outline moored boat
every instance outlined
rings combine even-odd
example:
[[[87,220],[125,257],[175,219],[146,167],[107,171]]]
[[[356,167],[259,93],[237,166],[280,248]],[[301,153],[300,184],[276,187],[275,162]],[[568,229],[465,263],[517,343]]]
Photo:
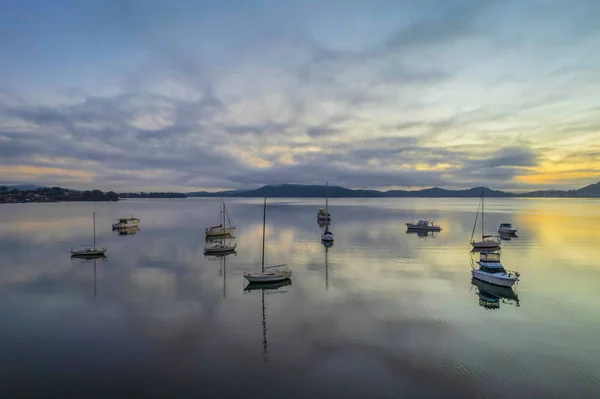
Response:
[[[487,283],[505,287],[512,287],[515,283],[519,281],[520,273],[505,270],[500,260],[500,254],[495,252],[480,252],[480,260],[476,263],[480,266],[472,270],[472,277]]]
[[[212,226],[205,228],[205,233],[206,237],[216,237],[227,236],[232,234],[236,227],[232,222],[224,201],[221,196],[220,214],[221,212],[221,224]]]
[[[326,194],[326,204],[325,208],[320,208],[317,214],[317,220],[320,222],[329,222],[331,219],[331,215],[328,210],[328,182],[326,182],[326,188],[325,186]]]
[[[265,236],[266,214],[266,198],[264,199],[263,218],[263,230],[262,251],[261,272],[252,273],[244,272],[244,278],[251,283],[270,283],[291,279],[292,273],[289,269],[276,270],[278,268],[286,266],[285,264],[265,267]]]
[[[81,249],[71,249],[71,256],[87,257],[91,257],[104,255],[108,248],[97,248],[96,245],[95,221],[95,211],[93,214],[93,245],[81,245]]]
[[[489,235],[484,234],[484,192],[482,191],[479,205],[481,209],[481,240],[477,240],[477,241],[473,239],[477,223],[477,219],[479,214],[479,206],[476,216],[473,228],[471,239],[471,244],[475,250],[486,249],[493,249],[501,247],[501,238],[497,236]]]
[[[511,223],[501,223],[500,228],[499,226],[498,232],[501,234],[509,235],[513,235],[517,233],[518,229],[513,227]]]
[[[423,220],[418,220],[418,222],[416,223],[405,223],[405,226],[406,224],[408,230],[417,231],[431,231],[436,232],[441,231],[441,227],[437,225],[435,225],[433,221],[429,221],[425,219],[421,219]]]
[[[117,223],[112,224],[112,228],[115,229],[123,229],[136,227],[140,224],[140,219],[132,216],[133,217],[125,218],[121,218],[117,220]]]
[[[334,240],[334,236],[333,234],[329,229],[327,225],[321,235],[321,240],[325,242],[331,242]]]

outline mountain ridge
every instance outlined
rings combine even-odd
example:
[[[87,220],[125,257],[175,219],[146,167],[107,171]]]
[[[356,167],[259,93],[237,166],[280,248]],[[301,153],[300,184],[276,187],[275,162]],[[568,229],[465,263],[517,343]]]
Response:
[[[418,190],[390,190],[384,191],[356,189],[350,189],[339,186],[328,186],[328,195],[332,198],[466,198],[479,197],[483,191],[486,197],[512,197],[516,198],[545,197],[600,197],[600,182],[573,190],[541,190],[523,193],[515,193],[497,190],[482,186],[458,190],[453,190],[436,187]],[[325,185],[280,184],[278,185],[266,185],[254,190],[230,190],[215,192],[192,192],[186,194],[190,197],[255,197],[308,198],[325,197]]]

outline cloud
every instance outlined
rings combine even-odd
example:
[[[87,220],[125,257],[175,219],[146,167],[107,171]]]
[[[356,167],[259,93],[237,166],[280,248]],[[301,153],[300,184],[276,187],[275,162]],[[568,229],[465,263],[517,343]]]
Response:
[[[72,171],[83,171],[79,184],[107,189],[174,189],[249,188],[268,183],[314,183],[326,180],[351,187],[371,188],[428,186],[461,187],[480,185],[521,189],[525,183],[541,188],[550,184],[553,173],[581,173],[570,184],[584,186],[600,175],[600,167],[593,159],[600,149],[597,94],[589,83],[599,78],[600,57],[593,51],[600,43],[600,32],[586,12],[585,1],[573,5],[558,3],[541,9],[514,1],[451,0],[442,3],[431,1],[383,2],[378,9],[361,2],[324,2],[318,12],[295,0],[275,6],[260,3],[239,10],[209,2],[200,9],[178,2],[165,9],[145,3],[123,8],[115,3],[91,4],[73,11],[84,22],[59,25],[64,44],[83,50],[61,58],[62,46],[51,59],[27,52],[18,57],[39,60],[19,70],[7,63],[1,67],[8,71],[0,81],[0,143],[1,181],[79,182]],[[44,33],[59,17],[51,12],[34,26],[15,27],[6,37],[16,37],[26,27],[42,46],[53,49]],[[555,32],[569,32],[552,43],[540,32]],[[557,170],[553,165],[560,159],[572,166]],[[544,12],[544,21],[532,18],[537,11]],[[46,69],[45,75],[36,70],[38,64]],[[556,57],[559,47],[567,56]]]

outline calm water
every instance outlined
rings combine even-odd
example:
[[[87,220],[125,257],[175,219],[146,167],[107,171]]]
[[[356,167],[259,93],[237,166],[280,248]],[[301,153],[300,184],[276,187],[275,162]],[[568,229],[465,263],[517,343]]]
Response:
[[[261,268],[262,199],[228,200],[228,208],[237,227],[238,253],[222,259],[203,256],[204,228],[219,219],[218,199],[174,200],[131,200],[114,203],[0,205],[0,355],[2,396],[57,397],[164,396],[258,395],[262,397],[423,397],[596,397],[600,396],[600,202],[588,200],[535,200],[491,199],[486,201],[488,231],[495,231],[501,222],[511,222],[519,228],[519,237],[503,243],[502,256],[504,267],[522,273],[514,295],[473,286],[470,279],[471,258],[469,242],[478,199],[331,199],[335,245],[327,250],[321,244],[315,214],[323,201],[270,199],[267,211],[267,264],[288,263],[294,274],[291,285],[269,290],[246,291],[242,272]],[[90,261],[70,260],[69,249],[92,241],[92,217],[96,211],[98,245],[108,247],[107,260]],[[427,238],[405,233],[404,223],[426,216],[442,225],[443,231]],[[136,235],[119,236],[109,228],[114,219],[134,214],[143,220]]]

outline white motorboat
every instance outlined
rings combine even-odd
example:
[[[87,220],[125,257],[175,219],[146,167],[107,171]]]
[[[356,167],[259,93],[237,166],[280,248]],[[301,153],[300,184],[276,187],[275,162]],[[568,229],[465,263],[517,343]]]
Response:
[[[220,214],[221,212],[221,222],[219,225],[211,226],[205,229],[205,233],[206,237],[210,237],[227,236],[232,234],[235,229],[235,225],[231,221],[231,219],[223,199],[221,195]]]
[[[326,204],[325,208],[320,208],[317,214],[317,220],[320,222],[327,222],[331,220],[331,215],[328,211],[328,182],[326,182]]]
[[[513,235],[517,233],[518,229],[513,227],[511,223],[501,223],[500,227],[499,227],[498,231],[500,234]]]
[[[205,244],[204,251],[205,254],[225,253],[234,252],[237,246],[237,243],[227,243],[221,242],[215,241],[217,242],[210,242]]]
[[[416,223],[406,223],[405,226],[406,224],[408,230],[417,231],[431,231],[436,232],[441,231],[441,227],[434,224],[434,223],[435,222],[424,219],[422,220],[418,220],[418,222]]]
[[[326,242],[330,242],[334,241],[334,236],[333,234],[329,229],[327,225],[321,235],[321,240]]]
[[[479,280],[492,284],[505,287],[512,287],[515,283],[519,281],[519,273],[505,270],[500,261],[500,254],[493,252],[480,252],[480,260],[476,263],[480,266],[472,271],[472,277]]]
[[[471,244],[474,249],[493,249],[501,247],[501,238],[497,236],[489,235],[484,234],[484,192],[482,191],[480,202],[476,216],[473,228],[471,239]],[[479,209],[481,209],[481,240],[476,241],[473,239],[477,223],[477,219],[479,214]]]
[[[88,256],[90,257],[103,255],[107,250],[107,248],[97,248],[96,245],[95,221],[95,211],[93,214],[93,245],[81,245],[81,249],[71,249],[71,255],[76,256],[83,257]]]
[[[292,272],[286,268],[284,269],[276,270],[278,268],[286,266],[285,264],[265,267],[265,236],[266,214],[266,198],[264,199],[263,218],[263,236],[262,251],[261,272],[252,273],[244,272],[244,278],[251,283],[271,283],[285,280],[291,278]]]
[[[117,220],[117,223],[112,224],[112,228],[115,229],[120,229],[133,228],[138,226],[140,222],[140,219],[132,216],[133,217],[125,218],[121,218]]]

